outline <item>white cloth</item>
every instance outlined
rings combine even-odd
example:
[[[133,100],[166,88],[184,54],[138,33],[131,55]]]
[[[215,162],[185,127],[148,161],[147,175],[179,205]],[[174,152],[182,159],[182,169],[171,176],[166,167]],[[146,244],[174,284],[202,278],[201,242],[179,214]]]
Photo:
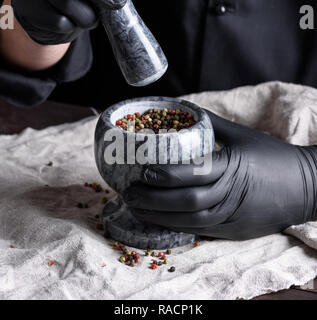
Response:
[[[302,285],[317,276],[317,222],[287,229],[287,234],[278,234],[244,242],[218,241],[204,242],[198,247],[188,246],[175,249],[169,258],[170,264],[176,267],[176,273],[169,273],[167,265],[154,270],[149,269],[150,257],[141,257],[142,263],[133,269],[118,262],[119,253],[112,250],[110,241],[104,239],[101,232],[96,230],[94,216],[102,211],[101,198],[105,195],[96,193],[82,185],[87,181],[103,183],[95,166],[93,148],[93,135],[96,122],[94,117],[72,124],[66,124],[39,131],[28,129],[17,135],[0,136],[0,299],[233,299],[242,298],[247,299],[266,293],[288,288],[292,285]],[[273,82],[253,87],[245,87],[226,92],[200,93],[186,98],[231,120],[262,130],[293,143],[305,145],[317,144],[317,89]],[[77,209],[77,202],[88,202],[89,209]],[[55,260],[55,265],[48,266],[50,260]],[[54,166],[46,166],[51,160]]]

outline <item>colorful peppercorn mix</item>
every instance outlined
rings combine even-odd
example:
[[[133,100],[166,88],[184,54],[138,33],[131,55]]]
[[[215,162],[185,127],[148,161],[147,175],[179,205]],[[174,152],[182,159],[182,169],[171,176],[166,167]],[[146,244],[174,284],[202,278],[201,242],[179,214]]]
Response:
[[[140,255],[135,251],[127,250],[125,246],[123,244],[116,241],[116,242],[113,243],[113,249],[116,250],[121,251],[124,255],[120,257],[119,261],[131,267],[133,267],[141,262]]]
[[[189,128],[196,124],[196,122],[192,114],[179,110],[169,110],[166,108],[162,109],[151,109],[146,112],[142,115],[138,112],[134,114],[128,114],[123,118],[116,121],[116,126],[126,131],[131,132],[137,132],[143,129],[152,129],[157,135],[161,129],[166,130],[173,129],[178,130]]]

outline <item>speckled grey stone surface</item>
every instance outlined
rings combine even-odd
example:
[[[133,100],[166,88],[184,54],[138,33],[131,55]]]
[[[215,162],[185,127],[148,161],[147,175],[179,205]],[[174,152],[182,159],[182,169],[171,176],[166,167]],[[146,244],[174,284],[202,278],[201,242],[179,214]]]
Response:
[[[172,138],[177,140],[179,146],[178,153],[179,160],[190,160],[197,155],[197,152],[191,152],[193,149],[192,145],[200,146],[198,150],[207,150],[212,151],[214,146],[214,138],[211,121],[205,111],[192,103],[179,99],[163,97],[148,97],[124,101],[110,107],[100,116],[95,133],[95,153],[96,163],[99,171],[104,180],[115,190],[120,194],[133,183],[139,180],[144,169],[143,165],[136,162],[135,164],[115,164],[110,164],[105,161],[105,151],[113,141],[105,141],[105,135],[110,130],[124,136],[124,148],[127,148],[127,141],[134,139],[137,150],[144,142],[136,141],[136,136],[142,135],[124,131],[114,125],[116,121],[127,114],[138,112],[142,113],[152,108],[160,109],[164,108],[173,109],[179,109],[192,113],[197,122],[196,125],[184,131],[164,134],[152,135],[156,142],[152,152],[148,152],[148,160],[150,161],[159,159],[159,142],[163,135],[167,142],[167,163],[174,150],[171,146],[170,142]],[[152,224],[144,223],[137,220],[123,202],[120,196],[117,199],[106,205],[103,214],[103,220],[104,226],[112,238],[134,247],[156,249],[171,248],[187,244],[196,240],[196,236],[182,233],[176,233]],[[196,133],[205,129],[212,130],[207,142]],[[202,146],[206,144],[206,149]]]
[[[133,86],[145,86],[158,80],[166,71],[168,67],[168,62],[160,46],[155,38],[138,14],[131,0],[128,0],[126,4],[122,9],[116,10],[109,10],[106,6],[99,3],[101,10],[101,19],[109,38],[115,56],[121,70],[127,82]]]

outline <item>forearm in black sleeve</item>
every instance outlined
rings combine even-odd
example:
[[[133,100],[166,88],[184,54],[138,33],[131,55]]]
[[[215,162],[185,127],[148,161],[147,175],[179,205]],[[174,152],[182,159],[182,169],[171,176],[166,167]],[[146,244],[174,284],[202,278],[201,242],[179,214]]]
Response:
[[[93,58],[89,31],[86,31],[72,43],[66,54],[60,62],[53,67],[41,72],[27,72],[17,69],[1,60],[0,61],[0,98],[18,107],[24,107],[37,105],[45,101],[54,89],[58,83],[74,81],[82,77],[88,72],[91,67]]]

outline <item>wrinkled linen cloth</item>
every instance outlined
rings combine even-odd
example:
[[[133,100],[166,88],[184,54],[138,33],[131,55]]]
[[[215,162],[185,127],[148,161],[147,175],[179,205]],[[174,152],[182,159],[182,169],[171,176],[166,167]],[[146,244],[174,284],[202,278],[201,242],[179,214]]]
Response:
[[[37,131],[29,128],[16,135],[0,136],[0,299],[236,299],[240,298],[247,299],[263,294],[288,288],[292,285],[302,285],[314,278],[317,274],[317,222],[311,222],[304,225],[291,227],[283,233],[248,241],[237,242],[220,240],[202,241],[199,247],[189,245],[174,250],[168,261],[177,268],[174,273],[167,272],[169,266],[163,266],[155,270],[149,270],[150,258],[141,256],[141,263],[134,268],[123,265],[118,260],[120,253],[112,249],[110,240],[104,238],[102,232],[96,229],[97,217],[103,207],[101,200],[106,194],[93,192],[90,188],[84,187],[84,183],[95,181],[106,187],[95,166],[93,147],[94,131],[97,119],[93,117],[71,124],[66,124]],[[208,92],[186,96],[190,100],[226,118],[268,133],[294,144],[307,145],[317,144],[317,90],[308,87],[272,82],[252,87],[244,87],[225,92]],[[89,209],[78,209],[78,202],[88,203]]]

